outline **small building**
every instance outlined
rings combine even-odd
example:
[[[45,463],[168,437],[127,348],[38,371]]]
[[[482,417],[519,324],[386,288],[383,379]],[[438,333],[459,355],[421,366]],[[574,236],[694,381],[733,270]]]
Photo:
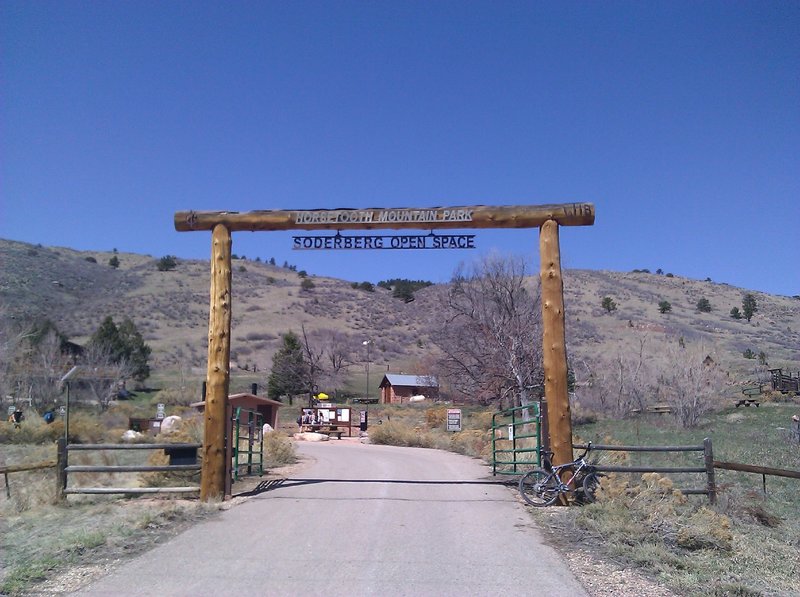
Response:
[[[236,409],[240,407],[247,410],[255,411],[262,415],[264,423],[269,423],[275,429],[277,429],[278,421],[278,409],[284,405],[280,402],[264,397],[249,393],[239,393],[228,396],[228,411],[225,418],[230,422],[235,415]],[[202,412],[205,408],[205,401],[200,401],[189,405]]]
[[[379,386],[381,390],[381,404],[401,404],[415,402],[411,399],[421,396],[429,400],[437,400],[439,393],[439,383],[435,376],[425,376],[394,374],[385,374]]]

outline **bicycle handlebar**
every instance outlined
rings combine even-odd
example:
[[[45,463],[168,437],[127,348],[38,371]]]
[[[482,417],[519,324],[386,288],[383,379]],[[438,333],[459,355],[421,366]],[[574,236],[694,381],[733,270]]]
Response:
[[[587,446],[583,454],[582,454],[577,458],[575,459],[578,460],[585,459],[591,450],[592,446],[592,442],[591,441],[587,443]]]

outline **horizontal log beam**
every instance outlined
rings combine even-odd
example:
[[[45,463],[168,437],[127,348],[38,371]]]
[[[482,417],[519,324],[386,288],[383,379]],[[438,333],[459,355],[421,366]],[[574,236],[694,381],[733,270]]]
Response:
[[[718,461],[714,460],[713,464],[714,468],[734,471],[754,473],[765,475],[786,477],[791,478],[800,479],[800,471],[768,467],[731,462]]]
[[[708,469],[697,467],[671,467],[631,466],[627,467],[617,466],[594,466],[595,470],[602,472],[633,473],[657,473],[661,474],[672,473],[706,473]]]
[[[230,231],[327,230],[420,229],[537,228],[550,219],[562,226],[584,226],[593,224],[595,217],[594,205],[590,203],[569,203],[567,204],[504,206],[476,206],[413,208],[322,209],[316,210],[266,210],[246,212],[213,212],[181,211],[175,213],[174,222],[176,231],[209,231],[221,223]]]
[[[104,472],[113,473],[136,472],[171,472],[201,470],[201,464],[192,464],[190,465],[73,465],[69,466],[65,469],[67,473],[89,473]]]
[[[11,473],[52,468],[56,467],[57,465],[56,461],[48,461],[43,463],[33,464],[12,465],[4,467],[0,467],[0,474],[4,474]]]
[[[138,488],[131,487],[127,488],[122,487],[118,488],[110,487],[87,487],[85,488],[69,488],[63,491],[66,494],[149,494],[172,493],[199,493],[199,487],[160,487]]]
[[[196,448],[200,448],[202,444],[194,443],[188,443],[184,444],[178,443],[173,444],[169,443],[151,444],[144,443],[140,444],[70,444],[66,447],[69,451],[82,450],[135,450],[158,449],[173,449]]]
[[[611,445],[591,444],[592,451],[619,451],[642,452],[667,452],[704,451],[704,445],[696,446],[629,446]],[[573,444],[573,449],[587,449],[587,444]]]

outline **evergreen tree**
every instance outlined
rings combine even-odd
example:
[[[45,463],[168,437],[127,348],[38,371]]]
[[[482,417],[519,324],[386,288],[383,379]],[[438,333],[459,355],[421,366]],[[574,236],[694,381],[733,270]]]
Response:
[[[276,399],[284,395],[294,395],[310,391],[307,386],[308,372],[304,358],[302,345],[297,335],[291,331],[283,335],[283,346],[274,354],[271,372],[268,378],[268,394],[271,398]]]
[[[111,267],[115,269],[119,267],[120,263],[119,258],[115,255],[110,258],[108,263]]]
[[[617,305],[611,297],[607,296],[602,299],[601,305],[603,309],[604,309],[609,313],[617,309]]]
[[[754,295],[749,293],[744,296],[742,306],[742,310],[744,318],[749,322],[753,316],[758,310],[757,303]]]
[[[658,307],[660,313],[665,314],[671,312],[672,307],[670,302],[665,300],[663,300],[659,302]]]
[[[129,318],[125,318],[118,328],[111,316],[107,316],[103,321],[98,329],[92,337],[90,342],[108,351],[112,361],[118,363],[125,361],[130,365],[132,378],[139,382],[142,382],[150,376],[150,369],[148,361],[152,350],[144,341],[136,326]]]
[[[696,307],[699,312],[703,312],[707,313],[713,310],[711,304],[708,299],[704,297],[698,300]]]
[[[170,271],[175,269],[177,265],[176,257],[169,255],[160,258],[157,265],[157,269],[160,271]]]
[[[730,312],[730,316],[733,318],[738,320],[742,318],[742,315],[738,307],[733,307]]]

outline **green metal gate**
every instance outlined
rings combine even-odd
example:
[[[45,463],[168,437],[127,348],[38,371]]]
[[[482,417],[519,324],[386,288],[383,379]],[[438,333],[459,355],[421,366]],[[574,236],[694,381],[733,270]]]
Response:
[[[538,402],[527,406],[513,408],[495,413],[492,419],[492,462],[493,474],[521,475],[533,468],[541,466],[541,423],[540,408]]]
[[[234,480],[238,480],[241,475],[263,475],[263,414],[237,406],[233,420],[233,472]]]

